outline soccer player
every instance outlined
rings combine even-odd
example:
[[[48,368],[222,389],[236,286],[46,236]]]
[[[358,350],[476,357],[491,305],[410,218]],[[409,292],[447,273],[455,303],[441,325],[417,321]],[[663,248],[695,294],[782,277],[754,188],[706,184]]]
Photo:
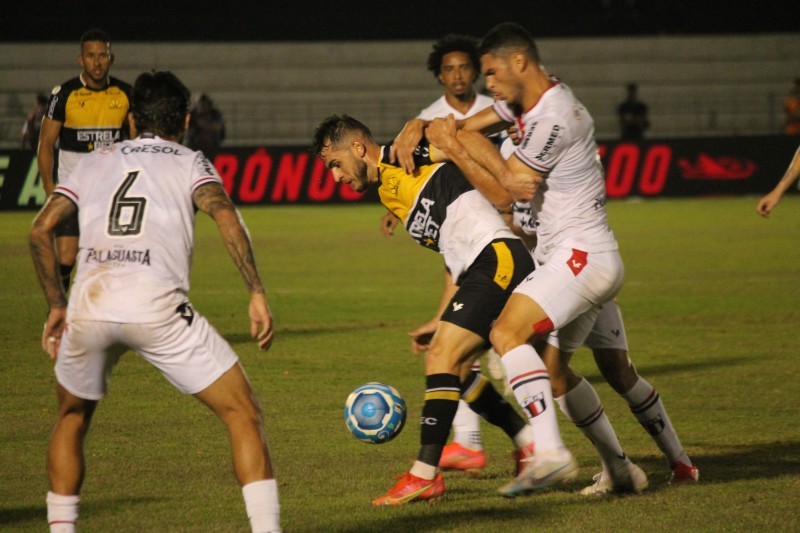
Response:
[[[84,33],[80,40],[80,51],[77,61],[83,70],[78,76],[67,81],[52,90],[42,123],[38,147],[37,161],[45,192],[49,197],[57,182],[65,180],[81,158],[96,148],[107,146],[122,139],[124,126],[130,105],[130,85],[109,75],[110,69],[114,62],[109,35],[102,30],[93,29]],[[56,231],[59,271],[65,290],[69,288],[70,278],[78,249],[78,222],[76,218],[64,222]],[[55,169],[55,151],[58,143],[58,155],[57,176]]]
[[[800,176],[800,147],[798,147],[786,171],[781,179],[771,191],[759,200],[756,210],[758,214],[764,217],[769,217],[770,213],[779,202],[783,195],[789,188]]]
[[[457,119],[464,119],[492,105],[493,99],[476,91],[475,84],[480,72],[480,62],[477,53],[477,39],[467,35],[449,34],[434,43],[427,59],[427,67],[443,88],[443,95],[420,112],[417,118],[427,120],[452,115]],[[464,400],[460,400],[453,422],[453,441],[443,449],[439,467],[444,470],[465,471],[475,476],[486,466],[486,457],[480,433],[480,416],[472,410]],[[399,220],[390,210],[381,219],[380,229],[384,235],[391,236]],[[409,334],[414,340],[433,331],[438,321],[438,316]],[[414,342],[411,347],[417,352],[427,349],[427,345]],[[487,361],[496,361],[497,356],[491,349],[487,353]],[[471,371],[480,372],[480,362],[476,359]],[[524,456],[532,451],[523,449],[519,452]],[[501,369],[499,374],[492,374],[499,379],[503,377]]]
[[[632,413],[664,454],[671,469],[671,482],[677,483],[699,481],[699,472],[684,450],[658,393],[649,382],[640,376],[630,358],[625,327],[617,300],[612,300],[602,306],[597,318],[583,344],[591,350],[596,364],[609,385],[627,402]],[[599,449],[621,451],[616,435],[606,417],[600,400],[589,383],[567,366],[564,373],[552,378],[554,396],[562,411],[589,439]],[[645,473],[633,463],[628,465],[629,475],[615,476],[604,460],[601,452],[602,471],[594,477],[595,483],[580,491],[585,495],[602,495],[614,492],[642,492],[649,484]],[[545,361],[561,360],[569,361],[574,350],[567,347],[559,351],[558,332],[551,332],[541,348]],[[530,204],[514,203],[514,226],[535,239],[535,221],[531,215]]]
[[[378,145],[365,125],[348,116],[330,116],[320,124],[314,134],[314,149],[338,182],[347,184],[358,192],[377,185],[382,203],[403,221],[409,235],[426,248],[442,253],[446,267],[446,286],[440,304],[441,314],[425,357],[426,391],[421,420],[421,448],[412,469],[383,496],[374,500],[373,505],[397,505],[416,500],[432,499],[442,495],[446,488],[437,467],[461,396],[490,422],[501,427],[521,447],[526,444],[530,429],[504,400],[483,375],[469,372],[470,362],[486,348],[491,325],[514,288],[533,269],[533,260],[521,240],[512,233],[498,212],[497,207],[508,208],[511,196],[496,183],[489,182],[481,192],[474,190],[457,166],[447,163],[434,163],[428,148],[422,145],[416,155],[416,172],[411,174],[388,162],[389,148]],[[557,477],[551,471],[536,481],[543,486],[552,480],[574,478],[578,469],[560,439],[555,413],[551,409],[540,412],[540,432],[532,434],[535,450],[557,448],[570,457],[570,467]],[[536,398],[551,397],[549,380],[543,362],[533,358],[522,365],[531,377],[530,388]],[[462,172],[481,172],[481,168],[466,166]],[[531,408],[526,401],[520,406]]]
[[[428,139],[459,165],[480,165],[488,172],[474,176],[490,178],[501,184],[518,200],[531,201],[537,237],[534,255],[539,268],[517,287],[492,330],[492,344],[501,355],[512,387],[519,401],[532,397],[523,364],[539,355],[530,343],[533,336],[542,337],[556,331],[562,354],[570,354],[585,340],[604,304],[611,301],[621,287],[624,271],[616,241],[608,225],[605,209],[605,183],[594,140],[592,118],[566,85],[549,76],[541,66],[535,42],[520,25],[507,23],[497,26],[484,37],[479,48],[483,72],[487,78],[487,86],[498,100],[493,107],[466,120],[462,126],[475,130],[491,131],[516,123],[520,129],[521,142],[507,162],[495,152],[482,148],[483,136],[464,131],[460,143],[453,119],[436,122],[428,129]],[[556,471],[558,464],[568,465],[571,458],[558,452],[546,453],[537,449],[534,457],[516,480],[500,490],[509,498],[539,489],[542,468]],[[636,492],[638,469],[624,456],[614,436],[615,448],[597,447],[613,475]],[[547,368],[557,381],[565,378],[568,370],[568,357],[552,357],[547,359]],[[578,403],[588,405],[587,397],[597,395],[589,385],[590,393],[583,386]],[[584,420],[569,412],[571,420],[594,424],[594,418]],[[409,166],[407,154],[397,153],[404,168]],[[536,432],[537,419],[530,419]],[[607,421],[601,409],[596,414]]]
[[[199,210],[212,217],[250,293],[249,314],[252,334],[261,349],[268,349],[273,339],[272,320],[246,228],[223,187],[221,178],[204,155],[176,143],[186,126],[190,93],[169,71],[141,74],[132,89],[133,112],[128,121],[135,139],[98,149],[80,160],[67,179],[59,183],[33,223],[29,238],[33,261],[49,307],[41,345],[55,362],[59,414],[47,451],[50,490],[47,495],[48,521],[53,532],[74,532],[85,463],[83,444],[95,408],[106,393],[110,373],[126,349],[133,349],[152,364],[181,392],[193,395],[221,418],[229,431],[235,475],[241,486],[253,532],[280,532],[277,487],[264,434],[260,408],[239,361],[230,346],[190,304],[188,296],[195,212]],[[68,302],[59,275],[53,236],[56,226],[80,213],[80,262]]]

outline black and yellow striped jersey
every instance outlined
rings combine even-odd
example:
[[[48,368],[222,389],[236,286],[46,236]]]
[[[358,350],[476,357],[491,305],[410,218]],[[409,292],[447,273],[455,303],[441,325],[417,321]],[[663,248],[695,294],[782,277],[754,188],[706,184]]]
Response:
[[[45,117],[62,123],[59,139],[59,150],[83,153],[91,152],[96,148],[109,145],[122,139],[127,115],[130,109],[132,86],[113,77],[109,77],[109,84],[103,89],[95,90],[86,86],[79,75],[52,90]]]
[[[436,163],[432,161],[426,146],[420,146],[415,153],[416,168],[413,174],[406,173],[400,166],[389,162],[389,146],[383,146],[379,166],[380,185],[378,191],[381,202],[402,221],[409,235],[421,245],[444,255],[445,262],[455,281],[472,262],[487,244],[497,238],[515,238],[495,208],[469,182],[458,167],[451,163]]]

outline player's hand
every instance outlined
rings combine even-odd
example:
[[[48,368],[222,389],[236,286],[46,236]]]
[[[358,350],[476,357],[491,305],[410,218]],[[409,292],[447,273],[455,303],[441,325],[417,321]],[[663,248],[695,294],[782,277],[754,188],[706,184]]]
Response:
[[[274,331],[273,330],[272,318],[264,293],[252,293],[249,306],[249,315],[251,323],[251,337],[256,338],[260,349],[265,351],[270,348],[273,338]]]
[[[451,114],[444,118],[438,118],[433,120],[428,126],[425,131],[425,135],[429,142],[447,154],[447,153],[457,142],[456,134],[457,130],[454,116]]]
[[[47,352],[51,360],[56,360],[61,343],[61,339],[66,326],[66,307],[59,307],[50,309],[42,334],[42,349]]]
[[[416,355],[429,349],[438,324],[438,319],[434,319],[420,326],[415,330],[407,334],[411,337],[411,345],[413,353]]]
[[[421,119],[412,119],[406,123],[404,127],[396,137],[391,147],[389,159],[391,163],[396,163],[404,169],[408,174],[413,173],[415,166],[413,154],[423,137],[425,124]]]
[[[781,196],[780,194],[774,192],[770,192],[770,193],[761,198],[758,203],[756,208],[756,212],[763,217],[768,218],[773,208],[777,205],[780,200]]]
[[[394,229],[399,223],[400,219],[391,212],[388,212],[382,216],[380,222],[380,230],[382,234],[386,237],[390,237],[394,235]]]
[[[521,173],[516,173],[511,175],[510,179],[504,181],[502,184],[515,201],[531,202],[537,190],[539,185],[543,182],[543,178],[539,174]]]
[[[515,146],[520,144],[521,140],[521,136],[520,136],[518,127],[515,125],[509,127],[506,131],[508,137]]]

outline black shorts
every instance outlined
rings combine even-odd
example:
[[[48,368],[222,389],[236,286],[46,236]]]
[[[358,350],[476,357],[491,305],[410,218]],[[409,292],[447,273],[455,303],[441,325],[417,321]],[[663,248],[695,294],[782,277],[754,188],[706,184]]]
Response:
[[[75,215],[67,219],[66,219],[54,228],[54,233],[55,237],[79,237],[79,226],[78,217],[77,213]]]
[[[491,328],[514,289],[522,281],[534,270],[534,263],[530,253],[520,239],[498,239],[487,245],[484,249],[457,281],[459,287],[442,316],[441,320],[452,323],[475,333],[483,338],[488,346],[488,339]]]

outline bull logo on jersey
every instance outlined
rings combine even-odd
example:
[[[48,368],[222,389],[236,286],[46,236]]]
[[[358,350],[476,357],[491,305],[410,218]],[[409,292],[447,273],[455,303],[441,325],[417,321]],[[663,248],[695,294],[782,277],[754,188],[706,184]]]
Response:
[[[525,398],[523,402],[522,408],[528,413],[531,418],[533,418],[543,413],[547,408],[543,393],[540,393],[532,397]]]

